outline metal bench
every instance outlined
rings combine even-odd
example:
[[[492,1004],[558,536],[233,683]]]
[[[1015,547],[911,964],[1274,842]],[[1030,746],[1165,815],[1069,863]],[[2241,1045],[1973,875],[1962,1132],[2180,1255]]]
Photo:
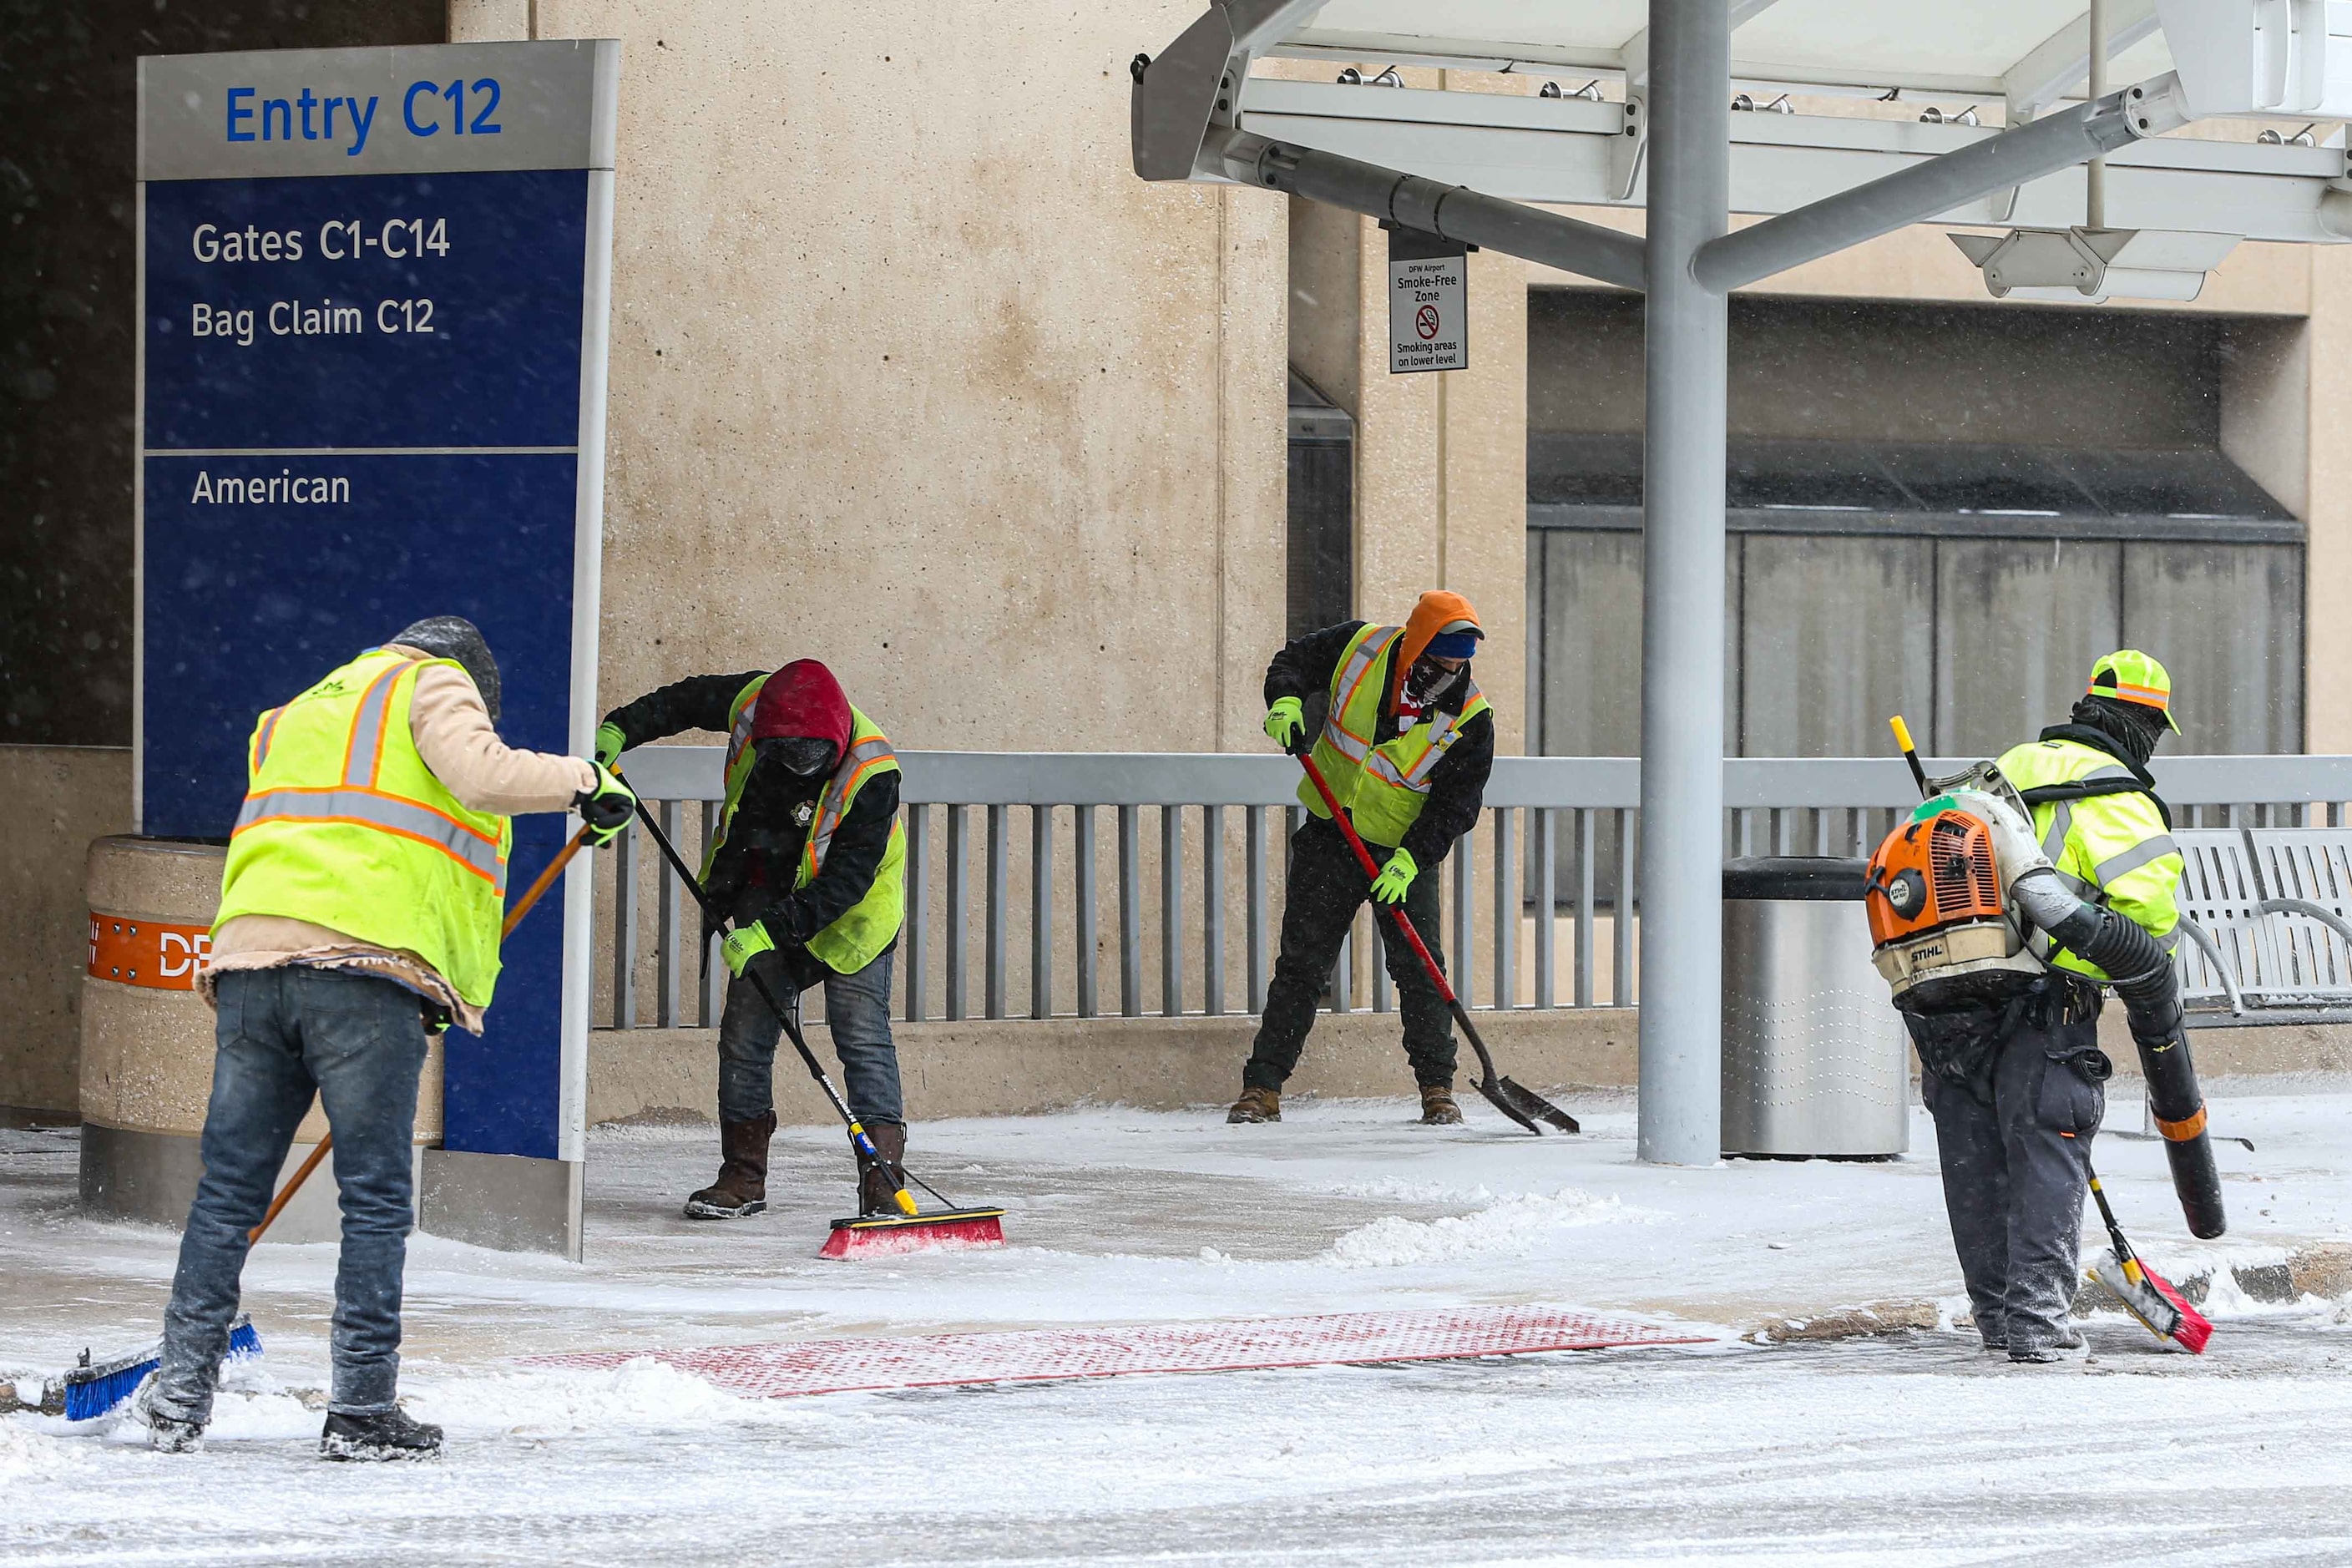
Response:
[[[2185,939],[2176,952],[2190,1022],[2205,1026],[2339,1019],[2352,1016],[2352,828],[2231,828],[2176,829],[2186,866],[2179,895]]]

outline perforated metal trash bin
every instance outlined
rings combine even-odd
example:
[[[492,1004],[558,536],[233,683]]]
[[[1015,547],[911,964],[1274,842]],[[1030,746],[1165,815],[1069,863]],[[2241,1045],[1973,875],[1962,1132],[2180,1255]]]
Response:
[[[1865,862],[1839,858],[1755,858],[1731,860],[1725,868],[1721,1151],[1727,1156],[1885,1158],[1907,1149],[1908,1037],[1885,982],[1874,968],[1863,893]]]

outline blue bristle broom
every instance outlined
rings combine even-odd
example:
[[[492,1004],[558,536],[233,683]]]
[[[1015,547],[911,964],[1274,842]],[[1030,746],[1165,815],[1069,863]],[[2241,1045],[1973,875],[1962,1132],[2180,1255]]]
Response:
[[[43,1414],[62,1415],[69,1421],[86,1421],[107,1415],[132,1394],[143,1380],[160,1367],[160,1343],[139,1352],[101,1362],[92,1362],[86,1350],[79,1363],[58,1378],[45,1380],[37,1407]],[[240,1317],[233,1327],[227,1352],[229,1360],[243,1359],[262,1354],[262,1343],[248,1317]]]

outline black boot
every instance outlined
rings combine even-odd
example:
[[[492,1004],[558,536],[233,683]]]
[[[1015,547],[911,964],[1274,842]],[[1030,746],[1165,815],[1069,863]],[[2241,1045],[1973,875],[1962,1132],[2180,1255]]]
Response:
[[[691,1194],[683,1210],[686,1217],[697,1219],[728,1219],[758,1214],[765,1209],[765,1180],[768,1165],[770,1142],[777,1121],[772,1111],[755,1120],[721,1122],[722,1168],[713,1184]]]
[[[860,1155],[859,1210],[861,1216],[899,1214],[895,1196],[900,1184],[887,1170]],[[866,1129],[868,1136],[885,1161],[901,1169],[907,1141],[907,1129],[902,1123],[877,1123]]]
[[[361,1415],[331,1413],[326,1418],[320,1440],[320,1455],[325,1459],[374,1461],[437,1458],[444,1434],[439,1426],[416,1422],[396,1408],[383,1412]]]

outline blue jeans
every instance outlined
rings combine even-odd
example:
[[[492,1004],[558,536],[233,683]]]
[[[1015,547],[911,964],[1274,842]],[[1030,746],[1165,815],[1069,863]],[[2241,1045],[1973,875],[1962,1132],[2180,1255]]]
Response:
[[[207,1422],[238,1299],[249,1229],[262,1218],[298,1126],[317,1092],[333,1137],[332,1168],[340,1191],[342,1227],[331,1336],[331,1411],[360,1415],[393,1409],[396,1389],[405,1237],[413,1223],[413,1128],[426,1042],[418,996],[386,979],[331,971],[289,966],[224,973],[217,982],[216,1061],[201,1146],[205,1171],[184,1229],[164,1331],[155,1404],[169,1415]]]
[[[846,1101],[862,1124],[904,1123],[901,1087],[889,1013],[894,950],[879,955],[860,971],[846,974],[829,972],[823,983],[828,1027],[843,1069]],[[719,1027],[719,1109],[722,1121],[752,1121],[773,1110],[773,1068],[782,1032],[781,1025],[746,976],[730,982]],[[750,973],[758,973],[780,1005],[791,1007],[797,990],[782,954],[772,951],[755,957]]]

